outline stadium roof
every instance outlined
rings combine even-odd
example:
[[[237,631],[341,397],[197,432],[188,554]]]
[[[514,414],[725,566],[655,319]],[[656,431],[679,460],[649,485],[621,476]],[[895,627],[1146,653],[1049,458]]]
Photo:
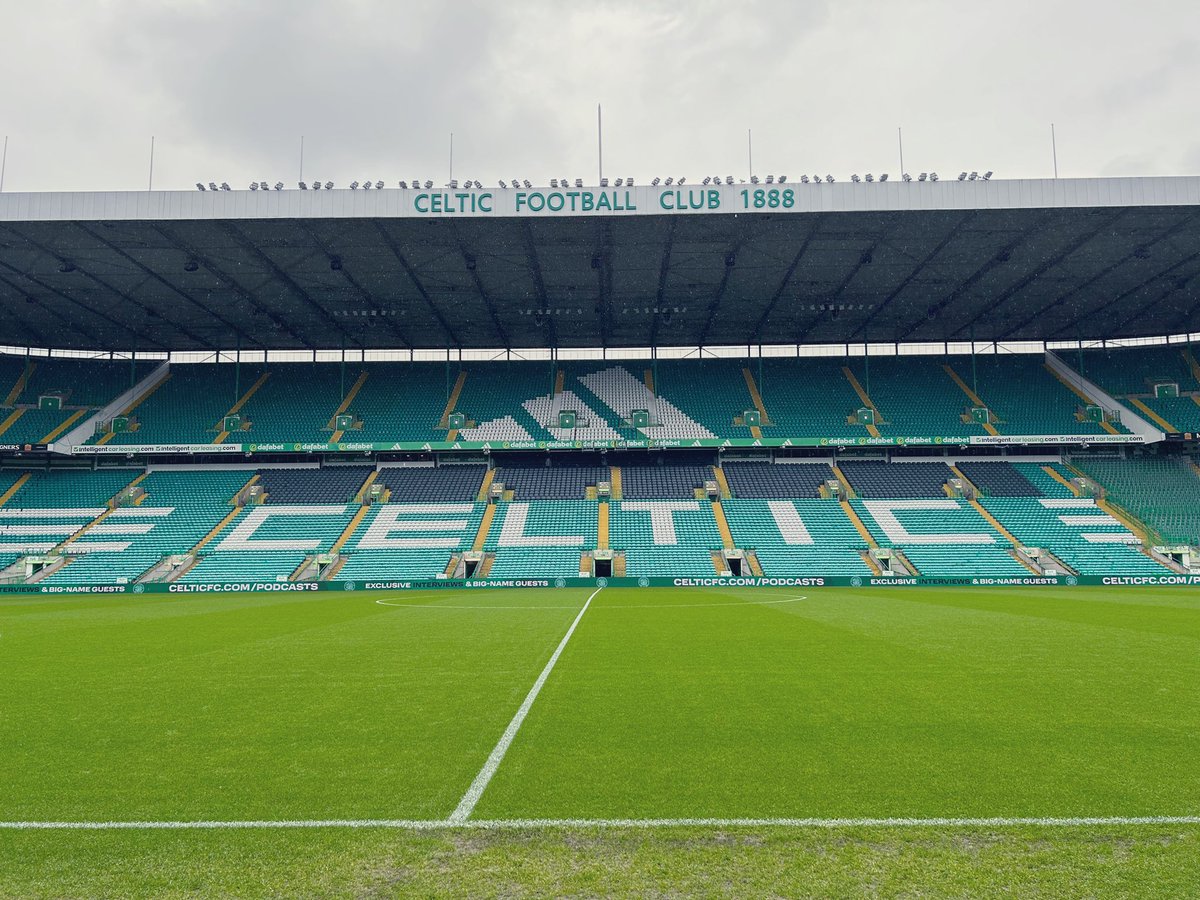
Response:
[[[619,347],[924,341],[1113,339],[1200,331],[1200,177],[1008,181],[964,181],[555,189],[245,191],[0,194],[0,344],[37,347],[118,350],[402,348]],[[756,190],[763,190],[763,208],[754,208]]]

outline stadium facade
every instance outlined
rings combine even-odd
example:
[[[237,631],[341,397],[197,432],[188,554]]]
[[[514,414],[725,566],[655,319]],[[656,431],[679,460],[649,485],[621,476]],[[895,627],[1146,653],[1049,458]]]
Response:
[[[205,590],[250,584],[279,589],[381,585],[551,583],[576,579],[900,583],[1053,583],[1094,579],[1187,583],[1200,573],[1200,473],[1192,456],[1200,426],[1200,363],[1190,347],[1200,308],[1200,178],[890,181],[522,188],[0,194],[0,392],[0,590]]]

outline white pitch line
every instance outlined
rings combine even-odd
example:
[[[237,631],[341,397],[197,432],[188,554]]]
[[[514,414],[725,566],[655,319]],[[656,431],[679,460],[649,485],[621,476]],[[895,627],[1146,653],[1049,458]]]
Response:
[[[678,827],[733,828],[848,829],[857,828],[1005,828],[1029,826],[1059,828],[1123,826],[1200,825],[1200,815],[1189,816],[1000,817],[864,818],[691,818],[455,820],[451,818],[434,820],[351,819],[305,820],[88,821],[30,821],[0,822],[0,830],[146,830],[299,829],[326,828],[357,829],[373,828],[418,831],[445,829],[500,830],[588,828],[611,829],[644,829]]]
[[[514,739],[529,711],[579,623],[594,598],[604,587],[598,587],[588,598],[547,663],[478,774],[447,820],[453,824],[463,823],[470,816]]]

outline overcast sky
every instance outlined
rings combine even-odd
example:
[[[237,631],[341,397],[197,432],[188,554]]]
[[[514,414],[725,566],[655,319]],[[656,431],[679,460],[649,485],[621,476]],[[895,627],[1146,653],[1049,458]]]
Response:
[[[454,132],[454,176],[491,183],[516,176],[545,184],[550,177],[597,178],[596,106],[603,104],[606,176],[748,175],[747,129],[752,129],[755,174],[899,173],[897,127],[902,125],[905,165],[909,172],[993,169],[998,177],[1048,177],[1053,173],[1049,123],[1056,123],[1060,177],[1200,173],[1200,4],[1192,0],[1072,0],[813,2],[797,0],[591,2],[320,0],[0,0],[5,47],[0,59],[0,134],[9,137],[4,191],[146,188],[151,134],[156,138],[154,189],[191,189],[195,181],[282,181],[295,188],[304,136],[304,176],[345,185],[353,180],[448,179],[450,133]]]

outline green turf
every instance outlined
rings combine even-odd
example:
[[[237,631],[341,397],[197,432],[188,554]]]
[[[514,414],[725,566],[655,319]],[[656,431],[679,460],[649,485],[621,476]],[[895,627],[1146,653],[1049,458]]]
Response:
[[[1188,589],[841,590],[609,589],[597,594],[480,802],[475,818],[1014,816],[1196,815],[1200,808],[1200,601]],[[0,820],[444,818],[453,810],[589,594],[573,590],[435,592],[387,597],[364,593],[0,598]],[[0,895],[58,894],[545,893],[556,883],[582,894],[622,894],[640,882],[683,893],[761,893],[772,871],[789,894],[891,891],[907,877],[924,878],[932,894],[970,893],[971,886],[1059,895],[1066,886],[1096,884],[1095,895],[1150,877],[1169,896],[1200,873],[1195,826],[1065,830],[1035,828],[795,833],[776,829],[405,833],[375,831],[36,833],[0,832]]]
[[[430,818],[444,816],[466,788],[587,595],[579,589],[526,597],[530,609],[495,611],[397,609],[379,605],[368,594],[204,595],[1,600],[0,610],[0,739],[7,767],[0,784],[0,819]],[[405,597],[405,603],[446,602],[446,593]]]

